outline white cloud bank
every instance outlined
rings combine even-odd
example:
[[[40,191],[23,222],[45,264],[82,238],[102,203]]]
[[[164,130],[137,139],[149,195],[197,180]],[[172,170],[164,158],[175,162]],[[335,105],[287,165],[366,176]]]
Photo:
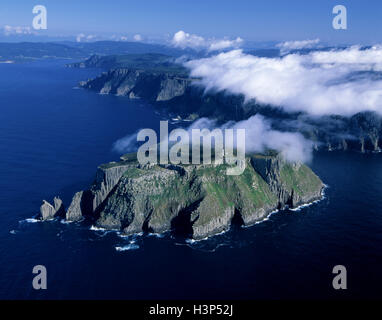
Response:
[[[187,33],[181,30],[176,32],[171,40],[171,44],[175,47],[183,49],[189,48],[197,50],[217,51],[226,49],[231,48],[237,48],[242,44],[243,40],[239,37],[233,40],[227,39],[206,39],[200,36],[192,34]]]
[[[143,37],[139,34],[135,34],[133,37],[134,41],[140,42],[143,41]]]
[[[313,143],[305,138],[299,133],[277,131],[272,129],[270,122],[266,120],[260,115],[256,115],[246,120],[238,122],[228,122],[218,128],[223,129],[245,129],[245,149],[246,153],[260,153],[270,149],[279,151],[283,155],[286,160],[293,162],[310,162],[312,155]],[[137,132],[126,136],[116,141],[113,146],[113,150],[120,153],[132,152],[138,150],[137,137]],[[211,131],[217,128],[216,121],[206,118],[201,118],[196,121],[186,129],[189,140],[190,142],[192,129],[207,129]]]
[[[81,33],[76,36],[76,42],[89,42],[98,40],[100,38],[96,35],[92,35],[92,34],[87,35],[83,33]]]
[[[237,122],[231,121],[220,126],[220,129],[245,129],[245,149],[246,153],[261,153],[270,150],[275,150],[281,153],[286,160],[293,162],[309,162],[312,158],[313,143],[305,138],[304,138],[302,134],[294,132],[283,132],[272,129],[270,121],[259,115],[255,115],[246,120]],[[205,118],[201,118],[193,123],[187,130],[190,134],[192,129],[196,128],[201,129],[207,128],[211,131],[216,128],[216,121]]]
[[[265,151],[271,149],[276,150],[282,154],[286,160],[293,162],[303,162],[305,163],[311,161],[312,156],[313,144],[312,142],[304,138],[300,133],[288,132],[283,132],[271,129],[271,123],[259,115],[255,115],[246,120],[241,121],[233,125],[234,129],[244,128],[246,133],[246,152],[256,153]]]
[[[314,48],[320,43],[320,39],[315,39],[313,40],[306,40],[292,41],[288,41],[280,43],[276,45],[280,49],[283,54],[292,50],[307,49]]]
[[[6,25],[3,27],[3,31],[4,35],[8,36],[13,35],[27,35],[34,34],[34,33],[31,28],[32,27],[24,26],[14,26]]]
[[[254,99],[259,103],[272,105],[283,108],[287,112],[305,112],[312,115],[340,115],[349,116],[362,111],[375,111],[382,115],[382,74],[378,77],[370,77],[370,72],[382,72],[382,47],[377,46],[364,50],[356,46],[347,49],[327,52],[317,51],[305,55],[295,54],[289,54],[280,58],[270,58],[258,57],[244,53],[240,50],[234,50],[207,58],[189,61],[185,63],[186,67],[190,68],[192,77],[199,77],[206,90],[225,90],[234,94],[243,94],[247,100]]]

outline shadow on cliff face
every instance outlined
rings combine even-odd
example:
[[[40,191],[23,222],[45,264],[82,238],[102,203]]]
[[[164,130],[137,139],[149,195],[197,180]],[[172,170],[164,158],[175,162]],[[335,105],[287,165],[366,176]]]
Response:
[[[145,219],[143,224],[142,227],[142,231],[145,233],[151,233],[155,231],[149,226],[149,224],[153,211],[151,208],[149,211],[149,213]]]
[[[231,221],[231,229],[233,230],[237,230],[241,228],[244,224],[244,220],[243,219],[240,211],[236,208],[235,207],[234,214],[234,215]]]
[[[197,216],[194,220],[192,215],[194,211],[198,208],[200,203],[203,200],[201,199],[179,211],[178,215],[172,219],[171,224],[171,234],[177,238],[185,239],[188,238],[192,238],[193,234],[193,225],[198,218]]]
[[[93,214],[93,196],[91,192],[92,191],[87,190],[83,192],[83,195],[81,199],[80,206],[81,211],[83,215],[83,216],[87,217],[87,218],[92,216]]]

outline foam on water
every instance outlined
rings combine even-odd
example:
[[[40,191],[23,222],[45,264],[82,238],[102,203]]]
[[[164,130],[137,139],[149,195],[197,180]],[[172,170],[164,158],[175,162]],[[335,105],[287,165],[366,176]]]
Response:
[[[132,250],[136,250],[139,249],[139,245],[132,243],[129,244],[124,246],[117,246],[116,245],[115,250],[120,252]]]
[[[69,224],[73,223],[73,221],[69,221],[64,219],[61,219],[60,222],[62,224]]]
[[[108,231],[106,229],[101,227],[97,227],[93,225],[90,227],[91,232],[92,231],[104,231],[102,232]]]
[[[146,235],[149,237],[163,238],[165,235],[162,233],[150,233]]]
[[[33,223],[42,222],[42,220],[34,218],[26,218],[28,219],[20,220],[19,223]]]

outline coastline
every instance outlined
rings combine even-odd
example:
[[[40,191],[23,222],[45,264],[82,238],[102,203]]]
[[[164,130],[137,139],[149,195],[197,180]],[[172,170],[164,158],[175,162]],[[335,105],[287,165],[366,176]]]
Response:
[[[301,211],[301,209],[309,207],[322,201],[326,198],[325,193],[325,191],[329,186],[325,184],[321,191],[321,196],[319,199],[313,200],[307,203],[299,205],[294,208],[290,208],[286,207],[279,209],[275,209],[270,212],[263,218],[253,223],[248,225],[243,225],[239,227],[246,229],[247,229],[264,222],[268,221],[273,214],[276,214],[284,210],[289,210],[295,212]],[[220,232],[216,234],[211,235],[201,239],[195,239],[191,238],[187,239],[186,240],[187,243],[192,244],[207,240],[217,236],[222,235],[230,231],[232,229],[230,228],[228,229]]]

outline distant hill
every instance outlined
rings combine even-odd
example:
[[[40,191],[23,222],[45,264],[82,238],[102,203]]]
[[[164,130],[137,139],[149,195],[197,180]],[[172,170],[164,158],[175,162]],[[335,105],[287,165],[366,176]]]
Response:
[[[96,41],[98,42],[78,43],[73,42],[71,43],[65,43],[68,45],[75,48],[81,49],[89,55],[94,54],[104,55],[127,54],[133,54],[156,53],[163,54],[173,56],[179,56],[188,52],[183,50],[181,50],[164,45],[143,43],[138,42],[110,41]],[[187,51],[190,52],[194,51]]]
[[[175,63],[175,58],[171,56],[157,53],[146,53],[142,54],[111,55],[109,56],[93,55],[84,61],[76,63],[68,64],[69,67],[88,68],[94,67],[108,69],[115,69],[120,68],[160,72],[167,73],[187,75],[188,71],[180,64]]]
[[[36,43],[22,42],[20,43],[0,43],[0,60],[14,60],[19,61],[35,59],[50,58],[83,58],[87,54],[81,49],[57,43]]]
[[[112,55],[135,54],[142,54],[151,53],[162,54],[174,57],[187,53],[184,51],[162,45],[131,42],[102,41],[87,43],[81,43],[71,42],[67,42],[30,42],[10,43],[0,42],[0,61],[8,60],[21,61],[49,58],[80,59],[85,59],[93,55]]]

